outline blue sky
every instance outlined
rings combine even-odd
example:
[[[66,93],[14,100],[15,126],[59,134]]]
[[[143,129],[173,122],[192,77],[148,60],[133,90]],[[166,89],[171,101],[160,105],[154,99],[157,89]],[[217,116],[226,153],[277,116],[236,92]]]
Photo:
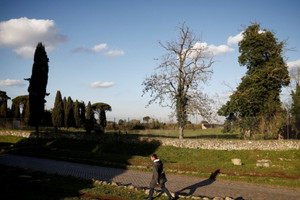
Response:
[[[145,116],[150,116],[163,121],[168,121],[170,112],[169,108],[162,108],[157,105],[152,105],[145,108],[150,96],[142,96],[142,83],[145,77],[150,75],[159,64],[156,59],[167,53],[160,46],[158,42],[165,42],[175,40],[177,35],[176,27],[185,22],[197,35],[201,36],[201,42],[207,44],[207,48],[215,52],[212,79],[203,88],[211,96],[221,102],[226,102],[231,89],[236,87],[247,69],[238,65],[238,44],[240,32],[252,22],[260,23],[262,28],[274,31],[275,35],[279,41],[287,40],[287,49],[294,49],[285,52],[285,57],[290,68],[300,68],[300,4],[298,0],[262,0],[258,1],[238,0],[219,1],[215,0],[187,0],[183,1],[175,0],[133,1],[129,0],[91,1],[67,0],[31,1],[0,0],[0,90],[5,91],[12,98],[27,94],[28,82],[23,80],[30,77],[33,63],[33,54],[36,44],[41,41],[45,44],[49,60],[49,76],[47,90],[51,95],[47,97],[46,109],[52,109],[57,90],[60,90],[63,96],[88,103],[104,102],[112,105],[112,112],[107,113],[108,120],[129,119],[141,119]]]

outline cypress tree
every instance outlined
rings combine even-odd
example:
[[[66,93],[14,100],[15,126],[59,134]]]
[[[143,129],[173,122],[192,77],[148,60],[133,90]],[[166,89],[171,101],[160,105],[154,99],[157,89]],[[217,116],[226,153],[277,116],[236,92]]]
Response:
[[[86,107],[84,102],[83,101],[79,103],[80,113],[80,126],[82,126],[85,121]]]
[[[89,101],[87,107],[86,112],[85,125],[85,129],[87,133],[91,133],[92,129],[93,131],[94,121],[94,113],[92,109],[91,103]]]
[[[55,132],[57,133],[58,127],[62,127],[64,123],[64,108],[60,91],[57,91],[56,96],[56,97],[52,114],[52,123],[55,128]]]
[[[67,128],[72,127],[76,126],[75,125],[74,113],[73,100],[72,101],[71,97],[68,97],[66,108],[66,113],[65,111],[66,119],[66,124],[65,124]]]
[[[66,127],[67,127],[67,100],[65,96],[63,99],[63,107],[64,111],[63,126]]]
[[[31,126],[35,126],[37,135],[38,138],[39,136],[39,127],[41,120],[43,117],[45,100],[45,96],[50,94],[46,94],[46,88],[48,80],[48,71],[49,69],[48,64],[49,60],[46,53],[45,48],[42,43],[38,43],[38,44],[35,51],[34,57],[34,61],[32,69],[32,73],[31,78],[27,79],[25,79],[29,81],[28,93],[29,91],[29,108],[30,112],[29,119],[29,123]]]
[[[78,128],[80,127],[80,114],[79,103],[77,99],[76,102],[74,104],[74,115],[75,123],[75,127]]]

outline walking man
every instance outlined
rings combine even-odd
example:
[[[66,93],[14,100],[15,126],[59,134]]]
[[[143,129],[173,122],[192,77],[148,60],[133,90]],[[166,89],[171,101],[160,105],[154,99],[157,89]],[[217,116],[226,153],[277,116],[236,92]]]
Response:
[[[156,187],[160,187],[162,191],[166,193],[169,198],[169,200],[174,200],[174,199],[168,190],[165,186],[165,183],[167,180],[163,171],[163,164],[160,159],[159,160],[156,154],[152,154],[151,157],[151,159],[153,163],[153,174],[152,179],[150,183],[150,189],[148,198],[145,200],[152,200],[152,196],[154,192],[154,188]]]

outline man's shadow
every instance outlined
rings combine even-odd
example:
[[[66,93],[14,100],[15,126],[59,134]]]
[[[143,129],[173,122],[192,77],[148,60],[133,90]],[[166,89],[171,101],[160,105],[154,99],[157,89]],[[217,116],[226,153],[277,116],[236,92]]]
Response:
[[[176,192],[176,196],[179,195],[183,194],[186,195],[190,195],[194,194],[197,188],[206,186],[212,184],[216,179],[216,178],[220,172],[220,169],[217,170],[211,174],[209,178],[205,180],[200,182],[184,188]],[[186,190],[190,192],[185,192]]]

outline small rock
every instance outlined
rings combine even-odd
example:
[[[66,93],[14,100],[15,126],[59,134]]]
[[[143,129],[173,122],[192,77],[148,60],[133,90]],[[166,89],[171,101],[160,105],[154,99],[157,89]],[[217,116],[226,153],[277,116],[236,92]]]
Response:
[[[213,198],[213,200],[224,200],[224,198],[220,197],[217,197]]]
[[[192,199],[199,200],[201,200],[203,198],[194,196],[193,195]]]
[[[117,186],[119,185],[115,182],[111,182],[111,185],[113,186]]]
[[[242,165],[241,159],[235,158],[230,160],[233,161],[231,162],[235,165]]]
[[[264,159],[260,160],[257,160],[256,166],[259,167],[270,167],[270,164],[273,163],[269,160]]]
[[[129,187],[128,185],[128,189],[135,189],[134,186],[130,185]]]

